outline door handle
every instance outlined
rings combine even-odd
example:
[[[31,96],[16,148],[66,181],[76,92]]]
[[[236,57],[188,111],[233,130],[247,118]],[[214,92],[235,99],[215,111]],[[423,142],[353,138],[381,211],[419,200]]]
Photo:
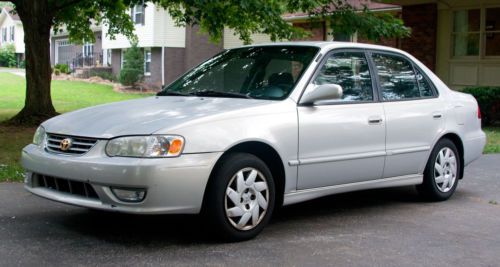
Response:
[[[378,116],[372,116],[374,117],[369,117],[368,119],[368,123],[371,124],[381,124],[383,120],[382,117]]]
[[[442,118],[442,114],[440,113],[434,113],[433,116],[434,119],[438,119]]]

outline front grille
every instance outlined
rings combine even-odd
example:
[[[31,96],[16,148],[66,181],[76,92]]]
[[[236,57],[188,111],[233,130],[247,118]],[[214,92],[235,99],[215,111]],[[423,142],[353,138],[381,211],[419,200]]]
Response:
[[[60,178],[38,174],[33,174],[33,187],[42,187],[50,189],[61,192],[63,192],[83,197],[90,199],[99,199],[98,195],[94,189],[91,184],[84,182],[77,181]]]
[[[74,137],[61,135],[51,134],[47,134],[46,147],[47,151],[56,153],[60,153],[74,155],[79,155],[87,153],[97,142],[99,140],[92,138]],[[61,147],[61,142],[66,139],[68,139],[70,143],[69,147],[65,151]]]

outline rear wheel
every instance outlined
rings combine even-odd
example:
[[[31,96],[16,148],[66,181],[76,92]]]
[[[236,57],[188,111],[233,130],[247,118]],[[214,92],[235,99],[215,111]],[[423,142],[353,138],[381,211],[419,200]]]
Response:
[[[458,184],[460,167],[460,155],[454,143],[448,139],[441,139],[436,145],[432,152],[425,169],[423,184],[417,186],[417,189],[424,198],[434,201],[440,201],[447,200],[454,192]]]
[[[240,241],[249,239],[254,237],[260,233],[269,220],[274,208],[275,198],[275,188],[273,178],[268,168],[264,162],[252,154],[240,153],[234,153],[224,157],[214,172],[209,185],[204,205],[204,210],[205,214],[210,220],[212,227],[217,230],[218,236],[230,241]]]

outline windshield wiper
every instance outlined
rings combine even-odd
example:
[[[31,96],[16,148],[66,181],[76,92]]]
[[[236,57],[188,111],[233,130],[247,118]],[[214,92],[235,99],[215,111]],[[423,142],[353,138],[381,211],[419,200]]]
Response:
[[[157,95],[158,96],[192,96],[192,94],[181,93],[179,92],[163,90],[163,91],[158,92]]]
[[[209,90],[206,90],[202,91],[193,92],[190,94],[197,96],[211,96],[218,97],[216,96],[224,97],[241,98],[252,99],[254,98],[250,96],[245,94],[233,92],[228,92]]]

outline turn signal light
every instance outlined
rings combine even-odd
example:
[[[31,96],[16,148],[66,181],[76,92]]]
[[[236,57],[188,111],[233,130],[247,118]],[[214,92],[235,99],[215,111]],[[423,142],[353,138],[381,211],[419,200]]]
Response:
[[[183,146],[183,143],[181,139],[173,139],[170,144],[169,150],[168,150],[170,154],[178,154],[181,150]]]

